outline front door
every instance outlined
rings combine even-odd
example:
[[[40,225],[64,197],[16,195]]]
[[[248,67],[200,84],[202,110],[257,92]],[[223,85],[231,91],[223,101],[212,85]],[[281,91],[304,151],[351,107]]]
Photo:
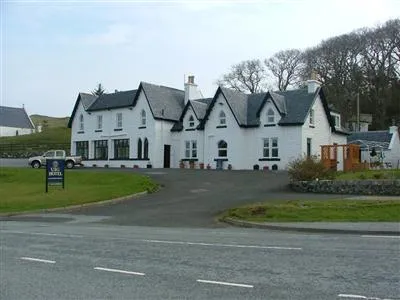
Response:
[[[164,168],[170,168],[170,159],[171,145],[164,145]]]

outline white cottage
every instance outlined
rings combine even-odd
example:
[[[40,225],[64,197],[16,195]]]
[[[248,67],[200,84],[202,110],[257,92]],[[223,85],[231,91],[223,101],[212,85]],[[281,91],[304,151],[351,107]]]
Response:
[[[285,169],[290,161],[302,155],[320,155],[320,145],[336,144],[345,144],[347,135],[333,120],[322,89],[317,81],[309,80],[307,88],[282,92],[269,92],[250,95],[219,87],[213,98],[204,98],[194,82],[194,77],[189,75],[184,91],[142,82],[137,90],[105,94],[98,97],[88,94],[79,93],[68,127],[72,128],[71,141],[71,153],[84,156],[86,165],[139,167],[176,168],[182,163],[198,166],[204,165],[213,168],[252,169],[256,167],[274,169]]]
[[[9,136],[14,136],[30,134],[35,132],[35,127],[32,121],[27,113],[24,108],[19,108],[3,106],[0,106],[0,137]]]

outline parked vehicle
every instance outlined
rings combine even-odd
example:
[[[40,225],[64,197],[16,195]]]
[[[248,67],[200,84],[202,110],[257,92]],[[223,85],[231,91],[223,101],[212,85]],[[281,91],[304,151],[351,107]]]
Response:
[[[33,168],[39,168],[46,165],[46,160],[49,159],[64,159],[65,161],[65,167],[69,169],[73,168],[77,165],[81,165],[82,160],[82,156],[66,156],[66,152],[63,150],[49,150],[42,155],[29,158],[29,165]]]

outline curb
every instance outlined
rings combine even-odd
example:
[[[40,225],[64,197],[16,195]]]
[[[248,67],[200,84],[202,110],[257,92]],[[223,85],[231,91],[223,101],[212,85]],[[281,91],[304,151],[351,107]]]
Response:
[[[345,234],[360,234],[383,235],[400,236],[400,231],[390,231],[368,230],[362,230],[340,229],[333,229],[335,228],[330,229],[326,228],[308,228],[302,227],[273,225],[253,222],[244,221],[227,217],[220,220],[231,225],[240,227],[249,228],[254,228],[272,230],[288,232],[295,232],[318,233]]]
[[[40,213],[48,213],[61,211],[79,209],[79,208],[92,207],[100,206],[110,204],[114,204],[135,198],[139,198],[140,197],[149,194],[147,193],[149,192],[145,191],[144,192],[140,192],[138,193],[120,197],[112,199],[99,201],[97,202],[92,202],[81,204],[62,207],[51,208],[47,209],[43,209],[27,211],[16,212],[4,213],[0,213],[0,217],[9,217],[18,215],[22,215]]]

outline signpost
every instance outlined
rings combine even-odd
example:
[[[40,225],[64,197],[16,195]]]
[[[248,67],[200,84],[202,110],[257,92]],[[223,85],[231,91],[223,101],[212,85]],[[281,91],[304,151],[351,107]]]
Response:
[[[46,188],[45,190],[47,194],[48,190],[48,186],[62,186],[63,190],[64,188],[64,178],[65,160],[61,159],[47,159],[46,162]]]

